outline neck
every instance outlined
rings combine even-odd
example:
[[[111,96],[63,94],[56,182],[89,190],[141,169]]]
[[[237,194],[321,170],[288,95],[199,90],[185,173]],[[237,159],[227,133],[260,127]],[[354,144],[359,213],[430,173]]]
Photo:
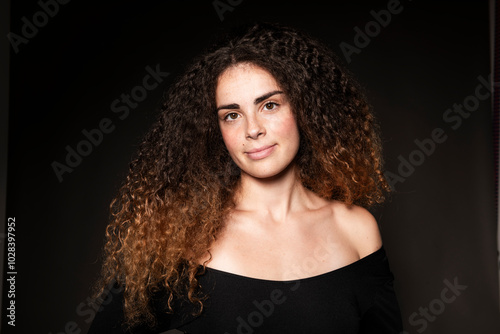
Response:
[[[307,191],[302,185],[297,176],[297,168],[293,162],[282,172],[272,177],[263,179],[254,177],[242,171],[240,183],[237,191],[236,202],[237,204],[236,209],[238,210],[255,212],[259,215],[263,215],[266,221],[272,221],[278,223],[284,223],[291,212],[301,210],[307,201]]]

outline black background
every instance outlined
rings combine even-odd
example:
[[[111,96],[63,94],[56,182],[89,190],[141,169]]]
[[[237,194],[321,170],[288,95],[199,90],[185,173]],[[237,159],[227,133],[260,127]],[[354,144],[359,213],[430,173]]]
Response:
[[[366,23],[375,20],[370,12],[385,9],[390,1],[306,1],[291,3],[284,1],[224,1],[235,5],[220,18],[211,1],[72,1],[59,7],[58,12],[26,43],[20,44],[17,54],[11,47],[8,175],[6,215],[16,219],[16,327],[6,325],[7,292],[4,275],[2,318],[3,332],[30,333],[87,332],[90,310],[85,304],[100,267],[99,259],[108,217],[108,206],[127,170],[129,161],[141,138],[153,121],[164,90],[192,57],[202,51],[215,38],[232,27],[255,20],[276,21],[296,26],[321,39],[335,50],[366,88],[382,127],[387,171],[397,174],[401,156],[406,159],[419,148],[414,141],[429,138],[434,128],[441,128],[446,136],[404,182],[396,183],[393,198],[375,212],[395,277],[405,328],[408,333],[496,333],[500,332],[496,226],[494,202],[491,99],[481,101],[479,107],[455,129],[442,118],[446,110],[474,95],[479,76],[487,79],[490,72],[489,11],[487,0],[463,2],[407,0],[400,3],[402,10],[348,61],[338,46],[343,42],[355,46],[355,26],[364,31]],[[67,144],[74,149],[85,138],[81,131],[95,129],[103,118],[109,118],[115,127],[72,172],[63,174],[63,182],[59,181],[51,165],[55,161],[65,164]],[[141,83],[148,66],[155,67],[171,74],[122,120],[110,109],[111,102]],[[34,14],[42,10],[38,1],[11,1],[11,32],[22,36],[23,16],[32,23]],[[429,320],[420,314],[410,320],[413,313],[439,304],[446,280],[468,287]]]

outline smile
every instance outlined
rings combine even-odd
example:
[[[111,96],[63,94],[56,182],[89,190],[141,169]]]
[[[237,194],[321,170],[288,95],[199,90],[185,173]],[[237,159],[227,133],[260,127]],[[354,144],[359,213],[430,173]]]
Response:
[[[249,157],[254,160],[258,160],[266,158],[268,156],[274,151],[275,145],[270,145],[272,146],[267,146],[257,149],[247,152],[245,152],[248,156]]]

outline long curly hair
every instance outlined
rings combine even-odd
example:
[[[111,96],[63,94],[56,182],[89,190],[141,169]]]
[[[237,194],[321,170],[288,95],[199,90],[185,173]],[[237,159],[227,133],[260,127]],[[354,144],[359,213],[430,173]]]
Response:
[[[228,68],[240,63],[251,63],[268,71],[275,79],[290,101],[300,131],[300,145],[296,160],[299,178],[304,186],[324,198],[367,207],[382,202],[389,187],[382,173],[381,143],[372,111],[361,89],[337,58],[326,46],[303,33],[289,27],[259,23],[234,36],[197,58],[167,91],[157,120],[142,142],[117,197],[111,203],[112,219],[106,230],[102,276],[98,285],[104,287],[113,281],[124,287],[124,308],[126,324],[132,326],[142,323],[154,323],[155,318],[151,306],[152,295],[161,288],[167,292],[169,311],[174,311],[172,305],[176,296],[182,296],[195,306],[198,313],[202,311],[205,296],[200,293],[197,277],[200,273],[200,259],[205,256],[224,225],[227,214],[235,207],[234,196],[240,177],[240,170],[232,160],[223,142],[217,119],[215,94],[218,78]]]

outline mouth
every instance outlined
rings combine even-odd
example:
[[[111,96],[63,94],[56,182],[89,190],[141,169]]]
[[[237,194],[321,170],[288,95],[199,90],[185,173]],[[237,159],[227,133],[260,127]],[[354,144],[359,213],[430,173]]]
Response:
[[[263,159],[270,155],[274,150],[276,144],[272,145],[265,146],[258,148],[245,152],[247,156],[254,160],[258,160]]]

